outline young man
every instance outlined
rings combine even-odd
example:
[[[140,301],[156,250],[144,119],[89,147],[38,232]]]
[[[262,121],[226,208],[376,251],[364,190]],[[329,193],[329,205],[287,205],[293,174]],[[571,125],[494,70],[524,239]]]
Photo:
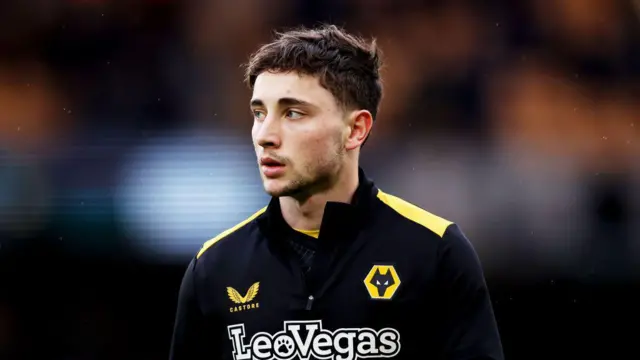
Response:
[[[269,204],[246,220],[206,242],[189,265],[180,290],[170,358],[174,360],[201,359],[350,359],[369,358],[418,359],[503,359],[501,343],[484,277],[476,253],[457,225],[378,189],[358,166],[359,153],[372,128],[381,97],[380,58],[374,42],[368,43],[332,25],[283,33],[253,54],[247,66],[246,79],[253,92],[250,107],[254,120],[252,136],[265,191],[273,197]]]

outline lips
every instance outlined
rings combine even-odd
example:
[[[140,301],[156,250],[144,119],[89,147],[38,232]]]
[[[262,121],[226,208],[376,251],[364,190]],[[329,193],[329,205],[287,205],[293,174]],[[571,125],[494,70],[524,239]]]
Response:
[[[268,157],[264,157],[260,159],[260,165],[265,166],[283,166],[284,164],[272,158]]]
[[[262,157],[260,160],[261,170],[265,177],[272,179],[280,177],[284,175],[285,165],[281,162],[270,157]]]

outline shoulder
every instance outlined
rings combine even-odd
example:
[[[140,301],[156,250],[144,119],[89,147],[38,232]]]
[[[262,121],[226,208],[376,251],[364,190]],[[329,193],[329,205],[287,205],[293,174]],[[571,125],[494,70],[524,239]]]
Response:
[[[454,222],[441,217],[423,209],[412,203],[399,197],[386,193],[379,189],[376,196],[382,203],[396,214],[400,220],[410,224],[416,224],[428,232],[435,235],[441,239],[449,237],[449,229],[455,226]]]
[[[379,191],[377,197],[387,207],[395,213],[397,221],[401,221],[405,225],[400,225],[400,231],[413,234],[420,234],[411,244],[424,244],[434,251],[436,261],[443,274],[452,275],[463,273],[467,276],[477,276],[482,277],[482,270],[479,258],[474,247],[459,225],[452,221],[429,212],[399,197]]]
[[[204,254],[208,252],[213,248],[220,245],[223,242],[237,238],[241,238],[249,236],[250,230],[255,223],[255,220],[266,211],[267,207],[265,206],[248,217],[239,223],[223,231],[214,237],[204,242],[197,254],[195,259],[200,259]]]

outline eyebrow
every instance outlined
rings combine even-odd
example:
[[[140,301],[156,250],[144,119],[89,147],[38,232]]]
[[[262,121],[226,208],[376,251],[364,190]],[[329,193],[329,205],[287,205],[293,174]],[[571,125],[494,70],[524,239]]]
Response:
[[[287,106],[301,106],[314,107],[316,106],[306,101],[294,98],[284,97],[286,98],[280,98],[278,101],[278,105],[282,107]],[[252,107],[257,107],[264,106],[264,102],[262,100],[258,99],[253,99],[250,103],[251,108]]]

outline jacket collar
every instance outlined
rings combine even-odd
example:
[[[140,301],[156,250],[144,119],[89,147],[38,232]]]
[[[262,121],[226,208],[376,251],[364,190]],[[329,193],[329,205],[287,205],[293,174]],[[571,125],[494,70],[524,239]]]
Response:
[[[372,209],[378,190],[373,181],[369,179],[361,168],[359,168],[359,185],[355,193],[351,203],[333,202],[327,202],[322,221],[320,231],[320,239],[324,242],[344,241],[345,240],[353,239],[357,233],[371,221],[374,213]],[[261,231],[270,239],[283,238],[296,232],[287,224],[282,215],[279,199],[278,197],[272,197],[264,214],[257,220]]]

